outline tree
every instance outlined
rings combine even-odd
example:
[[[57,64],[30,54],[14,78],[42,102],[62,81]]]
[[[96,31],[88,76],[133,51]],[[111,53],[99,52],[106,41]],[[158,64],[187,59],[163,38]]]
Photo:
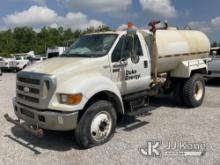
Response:
[[[11,54],[20,53],[24,53],[28,52],[32,50],[37,54],[45,54],[46,50],[49,47],[62,46],[69,46],[73,43],[81,36],[88,33],[98,32],[102,32],[110,30],[110,28],[106,26],[101,26],[97,28],[91,27],[90,27],[83,31],[82,30],[78,30],[72,31],[70,28],[66,29],[62,27],[56,28],[44,27],[38,32],[34,31],[32,28],[28,27],[20,27],[16,28],[13,30],[10,29],[6,31],[0,31],[0,55],[2,56],[6,56]]]

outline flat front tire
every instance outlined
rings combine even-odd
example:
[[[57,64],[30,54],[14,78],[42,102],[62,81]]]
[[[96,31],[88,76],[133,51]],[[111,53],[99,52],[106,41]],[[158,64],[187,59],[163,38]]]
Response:
[[[106,101],[97,101],[87,108],[85,112],[81,118],[77,127],[75,131],[75,138],[79,146],[83,148],[88,148],[99,145],[105,143],[111,139],[112,138],[116,128],[116,120],[117,120],[116,116],[116,112],[114,107],[110,102]]]

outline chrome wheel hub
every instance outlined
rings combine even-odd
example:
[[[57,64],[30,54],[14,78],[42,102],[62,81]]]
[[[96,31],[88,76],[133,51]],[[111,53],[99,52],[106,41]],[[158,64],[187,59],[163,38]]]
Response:
[[[105,111],[98,113],[94,118],[92,121],[91,126],[90,132],[92,137],[95,141],[99,141],[105,139],[109,134],[111,130],[112,125],[112,121],[111,117],[109,113]]]
[[[194,98],[198,101],[202,98],[203,94],[204,91],[202,82],[201,81],[197,81],[195,84],[194,89]]]

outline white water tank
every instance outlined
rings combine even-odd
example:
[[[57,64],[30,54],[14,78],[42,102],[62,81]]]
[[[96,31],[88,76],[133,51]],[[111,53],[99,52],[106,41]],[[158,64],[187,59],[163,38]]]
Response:
[[[175,69],[182,61],[191,60],[195,59],[208,57],[210,52],[210,42],[207,36],[203,33],[198,31],[184,30],[177,30],[174,29],[170,30],[157,30],[156,35],[156,44],[158,63],[158,73],[162,73],[171,71]]]

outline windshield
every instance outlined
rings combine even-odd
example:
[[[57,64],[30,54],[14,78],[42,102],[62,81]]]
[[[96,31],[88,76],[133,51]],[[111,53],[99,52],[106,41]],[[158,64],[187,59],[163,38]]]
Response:
[[[100,57],[106,55],[112,46],[118,35],[116,34],[94,34],[92,35],[87,35],[82,37],[78,40],[67,50],[66,50],[62,56],[65,57]]]
[[[21,57],[15,57],[16,60],[21,60]]]

